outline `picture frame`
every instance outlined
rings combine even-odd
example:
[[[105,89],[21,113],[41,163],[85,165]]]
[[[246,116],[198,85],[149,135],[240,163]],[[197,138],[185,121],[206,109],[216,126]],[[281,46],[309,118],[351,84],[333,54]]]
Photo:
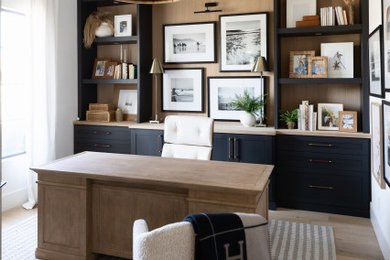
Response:
[[[290,51],[290,55],[289,76],[291,78],[307,78],[311,77],[310,70],[310,66],[309,61],[310,57],[314,57],[315,56],[315,52],[316,51],[313,50],[309,51]]]
[[[370,0],[368,1],[369,5],[369,34],[371,34],[378,26],[382,25],[382,0]]]
[[[375,96],[380,98],[384,98],[385,94],[384,75],[384,66],[382,61],[383,53],[383,41],[382,26],[378,26],[369,36],[369,69],[370,91],[370,95]]]
[[[106,69],[108,64],[111,60],[111,58],[96,58],[94,62],[93,70],[92,74],[92,78],[95,79],[104,79],[105,77]]]
[[[200,23],[167,24],[163,25],[163,60],[165,64],[177,64],[206,63],[213,63],[217,62],[216,49],[216,22],[202,22]]]
[[[248,13],[244,14],[222,15],[219,16],[220,34],[220,72],[250,72],[258,57],[263,56],[267,61],[268,55],[268,12],[261,12],[259,13]]]
[[[344,132],[357,132],[357,112],[353,111],[339,111],[339,122],[340,120],[339,127],[339,131]]]
[[[314,57],[309,57],[309,73],[310,77],[315,78],[327,78],[328,76],[328,58],[326,57],[321,56],[318,56]]]
[[[108,62],[105,69],[105,73],[104,78],[107,79],[114,79],[115,73],[115,66],[119,65],[118,64],[118,62]]]
[[[382,137],[383,143],[384,173],[384,177],[385,181],[390,188],[390,102],[388,101],[382,100]]]
[[[115,15],[114,18],[114,36],[117,37],[125,37],[132,36],[132,16],[131,14],[127,14],[125,15]]]
[[[328,57],[328,78],[354,78],[354,46],[353,42],[339,42],[337,43],[321,43],[321,56],[325,56]]]
[[[138,110],[137,104],[138,100],[137,98],[138,96],[137,90],[125,89],[120,89],[119,92],[118,104],[117,107],[123,111],[121,112],[125,115],[136,115]]]
[[[385,90],[386,92],[390,91],[390,84],[386,84],[390,81],[390,0],[382,0],[382,9],[383,19],[382,17],[383,23],[382,22],[383,28],[382,27],[383,34],[383,53],[384,73],[384,80]]]
[[[318,103],[318,130],[326,130],[335,131],[339,130],[339,112],[344,110],[343,109],[343,104],[333,103]]]
[[[236,95],[243,95],[244,91],[247,90],[249,94],[258,97],[264,97],[265,93],[265,78],[256,77],[248,76],[243,76],[239,77],[207,77],[208,85],[208,98],[209,96],[208,105],[208,116],[218,121],[239,121],[243,111],[237,111],[233,109],[228,104],[233,101],[236,97]],[[264,114],[264,108],[263,111]]]
[[[182,68],[178,69],[170,68],[166,68],[162,78],[162,112],[179,112],[202,113],[204,112],[204,68]]]
[[[382,130],[383,132],[382,109],[382,105],[377,103],[372,102],[371,105],[371,172],[381,189],[385,189],[386,185],[384,178],[383,159],[383,137]]]
[[[316,2],[318,1],[306,0],[287,0],[286,3],[286,28],[295,28],[296,26],[296,22],[302,20],[303,16],[314,15],[318,14],[317,13],[317,7]]]

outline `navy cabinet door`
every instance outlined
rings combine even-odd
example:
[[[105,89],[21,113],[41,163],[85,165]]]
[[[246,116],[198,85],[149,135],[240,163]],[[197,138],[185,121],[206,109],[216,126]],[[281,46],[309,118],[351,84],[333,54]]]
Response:
[[[212,160],[223,161],[233,161],[233,139],[231,135],[227,134],[214,134],[212,155]]]
[[[163,135],[163,130],[151,130],[135,129],[131,129],[131,154],[142,155],[157,156],[161,156],[163,146],[164,142]]]
[[[272,164],[274,156],[273,155],[273,136],[244,135],[233,135],[233,143],[234,149],[233,157],[241,162],[247,163],[268,164]]]

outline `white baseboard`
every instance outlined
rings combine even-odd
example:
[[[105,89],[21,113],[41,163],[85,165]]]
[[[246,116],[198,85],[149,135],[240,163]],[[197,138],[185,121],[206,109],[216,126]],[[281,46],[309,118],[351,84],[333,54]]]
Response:
[[[27,201],[27,190],[25,189],[22,189],[6,194],[5,195],[3,191],[2,202],[2,212],[6,211],[13,208],[20,206]]]
[[[378,221],[374,212],[371,206],[370,212],[371,218],[371,222],[373,226],[378,242],[385,260],[390,260],[390,241],[386,241],[386,239],[383,233],[383,231],[380,227]]]

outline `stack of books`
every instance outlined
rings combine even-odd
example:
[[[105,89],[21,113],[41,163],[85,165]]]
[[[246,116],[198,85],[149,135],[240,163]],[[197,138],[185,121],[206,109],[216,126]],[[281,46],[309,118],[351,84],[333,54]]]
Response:
[[[121,79],[136,79],[137,77],[137,65],[131,64],[123,63],[115,66],[114,79],[118,80]]]
[[[303,16],[303,20],[301,21],[296,21],[296,27],[309,27],[320,26],[320,17],[318,15],[315,15],[311,16]]]
[[[317,114],[314,110],[314,106],[313,105],[309,105],[309,101],[302,101],[302,104],[299,105],[298,114],[298,129],[304,131],[316,131]]]
[[[320,9],[320,14],[321,26],[335,26],[337,21],[337,25],[348,25],[347,17],[345,9],[344,11],[341,6],[337,6],[335,7],[325,7]]]

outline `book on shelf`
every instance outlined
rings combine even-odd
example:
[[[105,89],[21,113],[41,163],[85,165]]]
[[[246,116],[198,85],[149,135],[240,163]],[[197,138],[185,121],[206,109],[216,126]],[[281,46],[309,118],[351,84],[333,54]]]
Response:
[[[128,65],[129,69],[128,67],[129,73],[129,79],[136,79],[137,77],[137,65],[131,64]]]
[[[344,11],[341,6],[337,6],[335,7],[329,6],[331,7],[324,7],[320,9],[320,16],[321,26],[335,26],[337,22],[337,25],[347,25],[348,23],[346,13],[345,9]]]
[[[302,101],[302,104],[299,105],[298,114],[298,130],[307,131],[316,131],[316,128],[317,114],[314,110],[314,105],[309,105],[309,101]]]

